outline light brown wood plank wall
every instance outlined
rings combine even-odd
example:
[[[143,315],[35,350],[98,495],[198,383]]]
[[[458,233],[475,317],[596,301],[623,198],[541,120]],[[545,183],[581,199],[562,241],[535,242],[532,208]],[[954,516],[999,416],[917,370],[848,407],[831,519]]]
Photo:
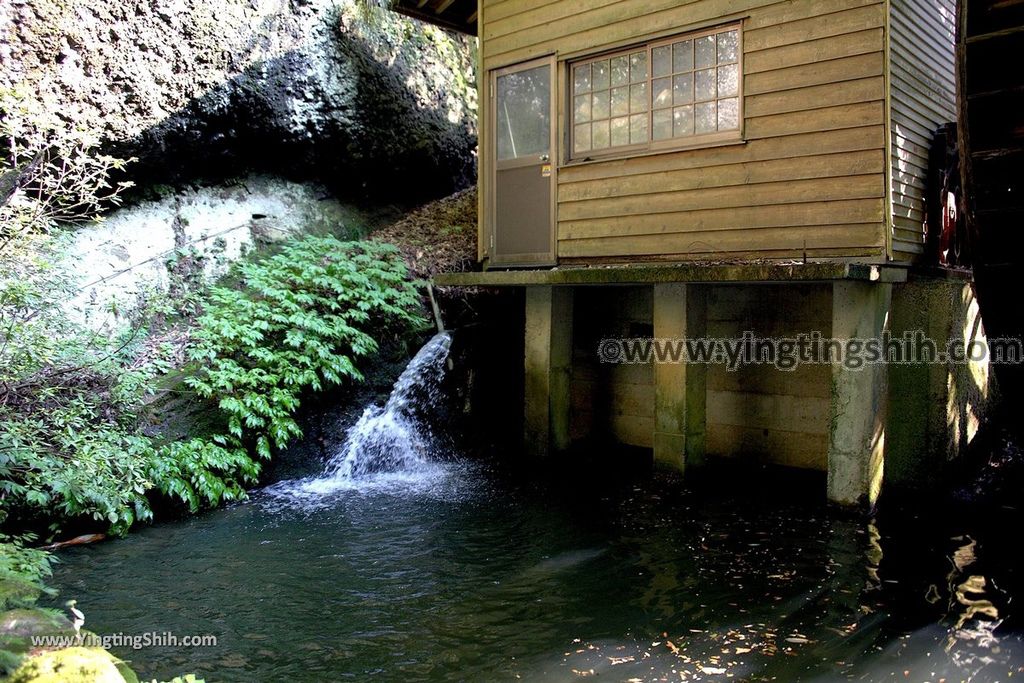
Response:
[[[580,55],[743,17],[745,144],[665,153],[559,167],[558,172],[558,250],[560,259],[686,258],[820,256],[881,260],[886,259],[886,112],[884,34],[886,4],[881,0],[683,0],[592,0],[584,5],[570,0],[482,0],[481,47],[483,72],[554,52],[561,57]],[[481,165],[481,182],[488,183],[486,164]],[[481,150],[491,143],[486,129]]]
[[[924,191],[928,165],[928,152],[935,129],[945,122],[955,121],[955,0],[890,0],[891,137],[892,221],[894,259],[913,260],[923,252]]]

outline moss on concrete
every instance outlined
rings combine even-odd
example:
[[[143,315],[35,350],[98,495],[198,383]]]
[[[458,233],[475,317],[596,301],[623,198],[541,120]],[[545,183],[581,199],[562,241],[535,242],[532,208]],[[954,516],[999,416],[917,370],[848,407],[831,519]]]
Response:
[[[900,282],[906,279],[906,268],[835,262],[791,263],[724,263],[644,264],[557,268],[548,270],[439,273],[435,278],[436,284],[446,286],[504,287],[513,286],[558,285],[647,284],[678,282],[712,283],[717,282],[800,282],[848,280],[872,282]]]

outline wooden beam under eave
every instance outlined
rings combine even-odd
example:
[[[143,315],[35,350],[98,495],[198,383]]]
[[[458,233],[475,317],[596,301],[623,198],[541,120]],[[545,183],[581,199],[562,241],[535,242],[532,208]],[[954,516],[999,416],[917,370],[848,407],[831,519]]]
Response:
[[[476,35],[477,23],[463,20],[464,13],[472,8],[473,2],[464,3],[453,0],[391,0],[391,10],[417,20],[469,35]]]
[[[476,23],[478,15],[478,10],[476,10],[467,18],[466,23],[471,25]]]

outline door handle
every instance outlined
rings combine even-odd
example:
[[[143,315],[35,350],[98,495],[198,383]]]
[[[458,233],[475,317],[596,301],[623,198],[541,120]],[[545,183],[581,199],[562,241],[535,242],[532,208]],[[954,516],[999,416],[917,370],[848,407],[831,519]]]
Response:
[[[550,156],[547,154],[544,154],[540,155],[540,161],[543,162],[547,162],[550,160]]]

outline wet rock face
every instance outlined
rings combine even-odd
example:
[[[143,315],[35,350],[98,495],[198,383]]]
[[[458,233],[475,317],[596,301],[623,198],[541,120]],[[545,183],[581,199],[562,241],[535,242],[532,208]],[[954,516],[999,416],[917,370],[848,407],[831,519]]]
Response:
[[[129,173],[140,184],[216,180],[251,171],[270,171],[298,179],[315,178],[341,194],[385,195],[396,183],[430,197],[469,185],[475,175],[475,82],[472,40],[420,24],[374,6],[371,0],[160,0],[8,0],[0,4],[0,88],[25,86],[52,111],[102,133],[115,153],[140,157]]]

